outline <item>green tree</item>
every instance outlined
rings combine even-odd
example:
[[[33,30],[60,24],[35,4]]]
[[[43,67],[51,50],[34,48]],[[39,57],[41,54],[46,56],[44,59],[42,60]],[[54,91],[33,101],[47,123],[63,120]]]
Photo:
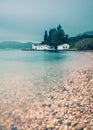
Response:
[[[61,30],[61,28],[62,28],[60,24],[59,25],[58,27],[57,25],[57,30]]]
[[[44,43],[48,43],[48,37],[47,30],[45,30],[44,39]]]
[[[56,32],[56,29],[54,28],[49,30],[49,36],[48,43],[51,47],[52,45],[52,37],[54,32]]]
[[[57,29],[54,28],[49,30],[49,36],[46,29],[45,31],[44,38],[44,42],[41,43],[45,43],[51,46],[52,46],[56,47],[54,48],[57,49],[58,45],[65,43],[65,42],[68,43],[68,35],[66,34],[65,33],[60,24],[57,26]]]
[[[57,28],[57,30],[53,33],[52,38],[52,43],[55,48],[56,50],[58,46],[58,45],[63,44],[65,40],[65,34],[63,29],[59,28]]]
[[[69,43],[69,35],[67,33],[64,38],[64,41],[65,43]]]

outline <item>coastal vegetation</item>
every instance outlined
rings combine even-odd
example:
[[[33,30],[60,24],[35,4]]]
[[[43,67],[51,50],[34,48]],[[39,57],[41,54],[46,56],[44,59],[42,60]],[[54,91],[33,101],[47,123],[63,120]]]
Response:
[[[68,34],[65,34],[64,30],[62,28],[60,24],[59,26],[56,27],[58,28],[53,28],[49,30],[49,31],[48,33],[46,29],[45,31],[44,38],[44,42],[43,40],[42,44],[46,44],[51,46],[55,46],[54,47],[56,50],[59,44],[60,45],[68,42]]]
[[[73,50],[93,50],[93,35],[83,34],[73,37],[70,37],[69,39],[70,49]]]
[[[49,33],[46,29],[44,35],[44,39],[42,43],[42,44],[46,44],[52,46],[54,46],[55,49],[57,49],[58,45],[65,44],[63,43],[68,43],[70,46],[70,50],[93,50],[93,31],[86,32],[82,34],[80,34],[78,35],[73,37],[69,37],[69,35],[65,33],[65,31],[63,30],[61,25],[59,24],[60,25],[56,27],[58,28],[53,28],[49,30]]]
[[[93,50],[93,38],[85,38],[75,43],[75,48],[76,46],[77,50]]]

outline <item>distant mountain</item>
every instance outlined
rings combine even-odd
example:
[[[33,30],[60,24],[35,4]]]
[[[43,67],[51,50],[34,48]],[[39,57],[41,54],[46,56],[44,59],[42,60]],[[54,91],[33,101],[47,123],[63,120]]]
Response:
[[[88,35],[93,35],[93,31],[88,31],[86,32],[82,33]]]
[[[0,42],[0,49],[21,49],[28,48],[32,48],[32,43],[30,42],[23,43],[15,41],[4,41]]]

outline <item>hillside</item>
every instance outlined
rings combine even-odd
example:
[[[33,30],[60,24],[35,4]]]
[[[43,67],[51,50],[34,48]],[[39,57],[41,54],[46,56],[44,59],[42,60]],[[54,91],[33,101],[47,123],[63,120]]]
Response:
[[[86,31],[88,32],[84,32],[84,34],[89,35],[93,35],[93,31]]]
[[[0,42],[0,49],[17,49],[28,48],[32,48],[32,43],[30,42],[24,43],[13,41],[2,41],[4,42]]]
[[[75,48],[77,48],[77,50],[93,50],[93,38],[85,38],[75,43]]]

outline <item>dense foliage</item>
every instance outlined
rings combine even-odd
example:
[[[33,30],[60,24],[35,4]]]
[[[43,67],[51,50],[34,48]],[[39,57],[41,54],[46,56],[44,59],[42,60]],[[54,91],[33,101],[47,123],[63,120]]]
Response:
[[[57,29],[55,28],[49,30],[49,34],[47,31],[48,30],[45,30],[44,39],[45,40],[41,43],[47,44],[51,46],[52,46],[56,47],[54,48],[57,49],[57,46],[64,43],[68,42],[68,35],[66,34],[65,33],[60,24],[58,27],[57,25]]]
[[[77,49],[78,50],[93,50],[93,38],[85,38],[81,40],[77,42],[76,42],[75,46]]]

